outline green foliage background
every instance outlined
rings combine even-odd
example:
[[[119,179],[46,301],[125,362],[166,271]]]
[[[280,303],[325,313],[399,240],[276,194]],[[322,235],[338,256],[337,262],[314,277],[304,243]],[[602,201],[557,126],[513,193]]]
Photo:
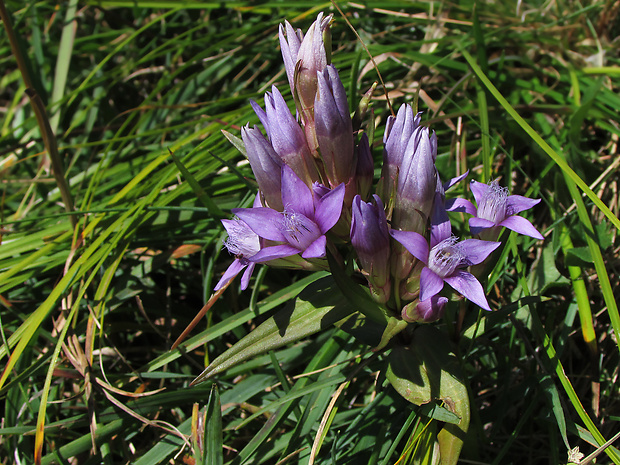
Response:
[[[255,185],[248,162],[221,134],[222,128],[238,136],[241,125],[259,123],[249,104],[276,83],[283,92],[287,86],[277,39],[277,26],[285,19],[305,30],[319,11],[334,11],[333,59],[354,103],[379,78],[363,46],[331,3],[315,1],[236,1],[96,0],[55,2],[4,0],[35,92],[45,105],[75,209],[68,215],[46,146],[6,32],[0,33],[0,149],[2,182],[0,268],[1,463],[270,463],[423,463],[438,413],[408,404],[384,381],[384,358],[336,328],[239,365],[214,378],[218,391],[208,385],[188,386],[210,361],[325,275],[261,268],[246,293],[232,285],[178,350],[168,349],[204,303],[232,258],[221,252],[224,234],[219,219],[229,217],[231,208],[250,205]],[[439,327],[451,337],[470,385],[472,421],[462,458],[477,463],[566,463],[569,447],[590,454],[620,430],[617,378],[619,369],[618,258],[619,21],[619,3],[612,1],[409,1],[337,2],[373,57],[383,78],[372,104],[377,130],[372,152],[379,166],[383,125],[389,113],[384,90],[395,108],[404,102],[416,103],[439,137],[439,170],[444,180],[469,169],[471,178],[484,181],[500,176],[513,193],[544,199],[528,216],[546,237],[544,243],[506,233],[507,244],[486,287],[494,313],[484,315],[472,304],[456,301]],[[596,463],[620,463],[620,454],[612,445]],[[467,195],[465,182],[453,195]]]

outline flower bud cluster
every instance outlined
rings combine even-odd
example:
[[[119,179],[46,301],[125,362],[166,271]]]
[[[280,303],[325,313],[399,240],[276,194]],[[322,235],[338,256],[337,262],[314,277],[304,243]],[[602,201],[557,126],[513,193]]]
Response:
[[[263,128],[245,126],[241,131],[242,140],[259,188],[253,208],[233,209],[236,220],[222,220],[228,234],[225,245],[236,258],[217,285],[216,290],[227,285],[245,268],[240,287],[246,288],[256,263],[265,263],[275,266],[306,269],[328,269],[326,257],[327,251],[340,257],[354,257],[353,269],[366,278],[372,298],[393,314],[409,322],[430,322],[441,318],[449,299],[440,294],[446,284],[482,308],[491,310],[482,286],[468,267],[483,264],[501,244],[495,241],[504,227],[538,239],[543,238],[530,222],[516,214],[537,204],[540,200],[510,194],[495,181],[487,185],[472,180],[471,189],[477,205],[465,199],[446,199],[445,191],[468,175],[466,174],[442,184],[435,164],[438,148],[437,134],[421,124],[422,116],[406,104],[401,106],[396,116],[388,116],[383,137],[383,161],[379,183],[372,195],[374,167],[368,136],[354,131],[345,89],[335,68],[330,62],[330,25],[333,17],[320,14],[305,35],[287,22],[280,27],[279,38],[288,81],[296,108],[296,117],[292,114],[283,96],[275,86],[265,95],[264,106],[251,102]],[[448,212],[470,213],[469,225],[473,238],[460,240],[453,235]],[[361,106],[368,106],[370,92],[363,98]]]

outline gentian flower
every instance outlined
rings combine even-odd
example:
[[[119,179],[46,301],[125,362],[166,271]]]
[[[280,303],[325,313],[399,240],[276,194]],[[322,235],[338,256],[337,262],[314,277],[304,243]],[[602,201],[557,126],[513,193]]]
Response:
[[[362,201],[358,194],[353,200],[352,209],[352,217],[350,235],[352,244],[357,253],[362,270],[369,282],[374,298],[383,304],[388,301],[390,294],[389,264],[390,250],[390,242],[387,222],[383,204],[379,196],[373,195],[374,202],[367,203]]]
[[[407,144],[400,166],[398,177],[392,222],[393,227],[400,229],[422,233],[426,231],[429,218],[431,214],[437,186],[437,171],[435,165],[435,161],[437,154],[437,142],[435,133],[424,127],[417,127],[414,131]]]
[[[396,117],[390,116],[388,117],[383,138],[384,145],[382,175],[382,192],[383,201],[387,204],[395,194],[395,191],[397,178],[409,140],[413,134],[414,130],[418,127],[421,120],[421,112],[414,116],[413,111],[410,105],[404,104],[399,109]]]
[[[409,252],[424,264],[420,276],[420,291],[419,300],[424,301],[431,298],[439,293],[446,282],[459,293],[484,309],[490,310],[482,287],[478,280],[470,273],[461,268],[482,263],[501,243],[473,239],[469,239],[459,242],[457,238],[451,235],[450,228],[446,228],[444,223],[438,233],[432,234],[430,246],[426,239],[419,233],[411,231],[390,230],[392,237],[402,244]]]
[[[403,319],[409,322],[430,323],[438,320],[443,316],[448,299],[442,296],[435,295],[426,300],[417,300],[406,305],[401,312]]]
[[[317,72],[318,88],[314,104],[314,119],[316,136],[327,179],[332,187],[336,186],[343,182],[348,183],[355,169],[353,162],[354,152],[353,130],[345,88],[340,80],[337,70],[333,65],[329,65],[321,72]]]
[[[469,219],[469,223],[472,234],[477,235],[481,234],[487,237],[496,238],[501,227],[505,227],[518,233],[541,240],[545,238],[536,230],[530,221],[515,214],[531,208],[539,203],[541,199],[532,199],[518,195],[509,195],[507,188],[500,186],[496,179],[488,184],[472,181],[470,187],[476,201],[477,208],[469,201],[465,199],[456,199],[448,210],[455,211],[463,211],[475,216]]]
[[[332,14],[324,18],[321,11],[304,36],[299,28],[296,32],[286,20],[284,27],[280,24],[279,37],[283,59],[290,87],[293,94],[301,104],[302,109],[312,108],[317,88],[317,72],[322,72],[330,62],[330,51],[325,47],[326,38],[329,45],[330,39],[330,33],[329,26],[333,18]]]
[[[291,167],[296,174],[309,186],[319,178],[313,158],[307,144],[304,132],[295,118],[291,113],[283,97],[277,88],[273,85],[272,93],[266,92],[265,97],[265,111],[255,102],[251,101],[252,106],[264,127],[273,148],[283,162]]]
[[[213,290],[217,291],[223,287],[246,267],[247,268],[242,277],[241,284],[241,289],[244,290],[248,287],[249,281],[256,264],[248,259],[260,251],[261,246],[259,236],[251,230],[245,222],[239,219],[232,220],[221,220],[223,225],[228,233],[228,237],[224,243],[229,252],[235,256],[235,260],[231,264]]]
[[[289,166],[284,165],[282,169],[281,182],[284,211],[280,212],[266,207],[239,209],[233,209],[233,213],[246,223],[252,231],[262,238],[279,244],[265,247],[249,259],[253,262],[264,262],[283,258],[298,254],[304,259],[325,257],[326,251],[326,239],[325,235],[338,221],[342,211],[345,188],[344,183],[321,196],[316,193],[301,180]]]
[[[313,154],[317,154],[318,144],[315,132],[314,115],[314,103],[318,86],[317,73],[321,73],[330,62],[331,39],[329,26],[332,20],[332,15],[323,18],[323,13],[319,13],[316,20],[310,27],[304,37],[300,30],[295,31],[286,21],[285,28],[280,26],[279,35],[282,54],[291,91],[294,97],[298,112],[301,116],[309,148]],[[286,35],[283,33],[286,28]]]
[[[257,127],[250,128],[249,125],[241,128],[242,139],[246,149],[247,156],[259,187],[261,193],[265,199],[269,207],[279,210],[283,208],[281,201],[281,171],[282,161]]]

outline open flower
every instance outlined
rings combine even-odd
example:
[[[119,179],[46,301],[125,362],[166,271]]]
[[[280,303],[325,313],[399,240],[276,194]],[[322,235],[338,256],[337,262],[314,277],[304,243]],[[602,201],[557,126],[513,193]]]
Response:
[[[259,252],[261,247],[259,236],[251,230],[245,222],[239,219],[232,220],[221,220],[228,234],[228,238],[225,240],[224,245],[235,258],[213,290],[217,291],[223,287],[246,267],[247,268],[242,277],[241,284],[241,289],[244,290],[248,287],[249,281],[256,264],[249,259]]]
[[[249,259],[253,262],[264,262],[283,258],[298,254],[303,258],[321,258],[325,256],[326,250],[326,239],[325,235],[337,222],[342,211],[345,188],[343,183],[321,196],[314,192],[299,178],[289,166],[284,165],[281,173],[282,201],[285,210],[281,212],[265,207],[237,209],[233,209],[233,213],[246,223],[252,231],[262,238],[279,243],[272,246],[264,247]]]
[[[431,244],[418,232],[394,230],[390,232],[393,238],[402,244],[408,251],[425,265],[421,271],[420,278],[420,301],[426,301],[439,293],[447,283],[462,295],[486,310],[490,310],[483,288],[477,279],[470,273],[462,269],[466,267],[482,263],[501,243],[472,239],[460,241],[450,233],[445,227],[442,234],[431,235]]]
[[[448,210],[455,211],[463,211],[475,216],[469,219],[469,223],[472,234],[477,235],[489,230],[488,234],[493,237],[497,237],[500,228],[505,227],[518,233],[542,240],[544,238],[536,229],[529,220],[516,215],[521,212],[531,208],[540,202],[540,199],[532,199],[518,195],[509,195],[507,188],[500,186],[496,179],[488,184],[472,181],[470,187],[476,201],[477,209],[470,201],[458,198]]]

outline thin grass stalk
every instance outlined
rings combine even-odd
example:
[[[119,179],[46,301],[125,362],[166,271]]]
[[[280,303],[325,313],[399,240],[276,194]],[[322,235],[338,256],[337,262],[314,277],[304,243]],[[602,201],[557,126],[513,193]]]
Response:
[[[474,72],[500,104],[517,123],[540,147],[560,168],[588,197],[604,214],[614,225],[614,226],[620,230],[620,220],[589,187],[558,153],[554,151],[548,143],[543,140],[540,136],[516,111],[491,82],[476,63],[472,56],[457,41],[456,45]]]
[[[76,15],[78,0],[70,0],[67,9],[65,16],[65,24],[62,31],[60,42],[58,55],[55,68],[54,81],[51,97],[51,105],[57,105],[64,95],[66,86],[67,78],[70,66],[77,26]],[[53,132],[57,132],[61,114],[61,110],[59,106],[53,112],[50,121],[50,126]]]
[[[17,36],[13,28],[8,12],[5,7],[3,0],[0,0],[0,16],[4,25],[11,45],[11,49],[16,60],[23,80],[26,86],[26,91],[35,114],[44,144],[52,165],[52,171],[65,206],[65,210],[70,213],[74,210],[73,202],[68,185],[64,176],[64,172],[61,159],[58,150],[55,134],[50,125],[46,110],[40,97],[35,90],[26,65],[26,61],[18,45]],[[77,225],[77,217],[70,215],[70,220],[74,229]]]
[[[44,431],[46,416],[46,411],[49,393],[54,371],[61,350],[68,330],[71,326],[71,322],[77,312],[79,305],[75,304],[64,321],[64,324],[58,336],[56,345],[54,349],[42,390],[42,394],[38,414],[36,426],[34,454],[34,460],[36,465],[41,465],[44,436]]]
[[[579,315],[583,338],[593,356],[597,354],[597,342],[593,324],[593,317],[588,294],[583,277],[583,271],[579,266],[569,265],[567,267],[572,284]],[[561,236],[561,245],[565,257],[570,249],[574,248],[572,241],[565,227],[562,227]]]
[[[577,206],[577,211],[581,224],[585,231],[585,238],[589,248],[595,268],[603,296],[611,322],[615,337],[617,347],[620,351],[620,316],[615,298],[605,263],[599,246],[595,239],[596,235],[591,221],[582,198],[572,180],[565,174],[565,180],[573,199]]]
[[[534,305],[528,303],[529,313],[532,320],[532,325],[534,332],[542,342],[549,361],[553,368],[576,412],[592,436],[599,446],[605,445],[606,441],[586,411],[566,374],[561,362],[558,357],[551,340],[544,328]],[[519,281],[526,296],[530,295],[528,284],[523,272],[524,266],[519,257],[515,241],[511,241],[510,244],[513,254],[517,259],[516,263],[519,276]],[[620,465],[620,457],[611,449],[606,449],[606,453],[616,465]]]

